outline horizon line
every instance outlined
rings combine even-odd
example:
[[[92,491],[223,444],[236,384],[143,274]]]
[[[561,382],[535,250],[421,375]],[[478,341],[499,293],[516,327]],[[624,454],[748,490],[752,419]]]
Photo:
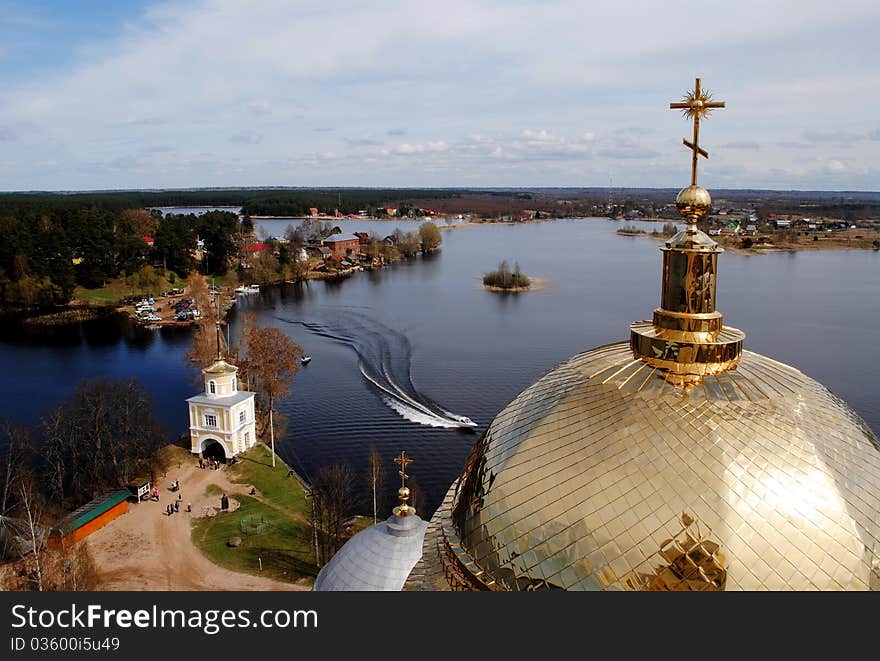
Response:
[[[328,186],[287,186],[270,185],[266,186],[211,186],[160,188],[155,187],[91,189],[34,189],[0,190],[0,195],[69,194],[149,193],[223,191],[316,190],[378,190],[401,191],[520,191],[565,190],[597,191],[630,190],[671,191],[679,190],[679,186],[492,186],[360,186],[350,185]],[[820,193],[837,194],[857,193],[862,194],[880,194],[880,190],[860,189],[807,189],[785,188],[762,188],[746,187],[740,188],[720,187],[709,189],[717,191],[746,192]]]

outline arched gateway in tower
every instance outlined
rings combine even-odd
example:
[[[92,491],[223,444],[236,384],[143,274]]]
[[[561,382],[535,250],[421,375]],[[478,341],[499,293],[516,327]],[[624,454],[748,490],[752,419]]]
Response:
[[[204,393],[188,398],[190,424],[191,450],[193,454],[221,459],[228,459],[256,444],[255,409],[255,393],[239,389],[237,379],[238,368],[223,359],[218,338],[218,349],[217,360],[202,371],[204,379]]]

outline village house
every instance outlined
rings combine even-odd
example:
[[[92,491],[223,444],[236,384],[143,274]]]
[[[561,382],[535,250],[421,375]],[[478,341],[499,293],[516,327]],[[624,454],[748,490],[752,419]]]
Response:
[[[332,254],[332,258],[340,261],[348,257],[356,257],[359,250],[360,242],[360,238],[353,234],[336,234],[324,239],[322,243],[325,247],[329,248]]]
[[[316,245],[309,245],[308,248],[309,253],[314,256],[324,261],[331,259],[333,255],[332,250],[328,247]]]
[[[318,210],[317,208],[310,208],[309,211],[311,217],[316,217],[319,215]]]
[[[243,255],[252,255],[261,252],[271,251],[273,249],[269,245],[262,241],[258,241],[245,246],[242,250]]]

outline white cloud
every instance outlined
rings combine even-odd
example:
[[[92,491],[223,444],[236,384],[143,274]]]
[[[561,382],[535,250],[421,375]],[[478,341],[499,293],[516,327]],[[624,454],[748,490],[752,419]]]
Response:
[[[767,173],[788,173],[787,186],[821,188],[827,168],[793,168],[789,160],[831,163],[845,145],[847,161],[855,164],[880,160],[880,130],[860,129],[858,118],[844,120],[839,101],[857,90],[859,107],[880,106],[880,75],[875,70],[875,35],[880,9],[873,1],[840,0],[832,6],[819,1],[709,1],[699,7],[707,26],[681,39],[681,17],[694,11],[691,2],[584,3],[577,0],[527,2],[449,0],[443,3],[288,0],[201,0],[190,3],[163,2],[130,20],[115,40],[96,43],[63,70],[4,86],[0,114],[10,128],[0,129],[6,159],[18,165],[4,176],[3,188],[320,184],[424,185],[505,184],[515,170],[520,185],[604,185],[612,169],[616,185],[675,185],[688,163],[679,143],[688,125],[666,105],[691,86],[695,72],[703,75],[706,86],[729,105],[706,124],[701,138],[712,155],[705,176],[745,187],[761,186]],[[153,151],[148,169],[130,157],[156,144],[175,146],[177,153]],[[197,165],[178,156],[216,150]],[[877,189],[870,171],[854,169],[833,172],[853,172]],[[48,159],[64,164],[50,172],[38,164]],[[762,163],[753,163],[755,145],[761,145]],[[319,160],[334,167],[308,167]]]
[[[263,136],[260,134],[248,131],[244,131],[233,135],[228,138],[229,142],[255,145],[262,142]]]
[[[247,107],[250,112],[255,115],[260,116],[271,114],[272,110],[272,106],[271,102],[264,100],[250,102]]]

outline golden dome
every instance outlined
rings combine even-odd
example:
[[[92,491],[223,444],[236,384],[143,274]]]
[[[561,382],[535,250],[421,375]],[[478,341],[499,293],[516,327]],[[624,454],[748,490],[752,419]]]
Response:
[[[527,388],[495,418],[432,520],[425,542],[425,557],[412,573],[410,587],[428,589],[657,589],[875,589],[880,587],[880,443],[863,421],[844,402],[798,370],[752,352],[743,352],[738,369],[707,377],[687,390],[668,382],[662,371],[634,358],[628,343],[618,343],[576,355]]]
[[[715,306],[717,259],[722,250],[694,225],[712,207],[708,191],[696,185],[697,155],[709,156],[698,144],[699,109],[725,107],[703,95],[697,78],[694,93],[670,107],[685,109],[694,122],[692,172],[692,185],[679,193],[676,204],[689,226],[664,245],[661,302],[652,319],[631,324],[630,340],[580,353],[549,372],[504,408],[475,446],[459,479],[452,485],[426,531],[422,559],[410,574],[407,589],[502,590],[572,589],[669,590],[880,589],[880,442],[860,417],[838,397],[796,369],[743,349],[745,333],[725,325]]]
[[[239,370],[236,366],[229,363],[222,359],[218,359],[208,367],[204,368],[203,372],[207,374],[230,374],[235,373]]]

